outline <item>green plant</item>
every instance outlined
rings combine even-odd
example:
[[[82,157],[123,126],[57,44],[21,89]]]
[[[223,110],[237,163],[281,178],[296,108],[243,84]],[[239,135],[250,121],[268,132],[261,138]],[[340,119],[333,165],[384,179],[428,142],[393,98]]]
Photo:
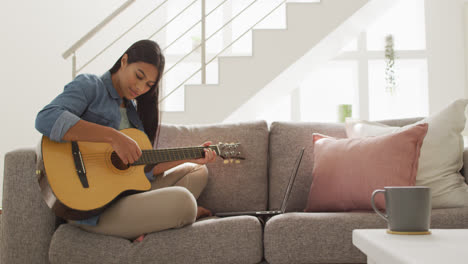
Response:
[[[350,104],[339,104],[338,107],[338,121],[342,123],[344,123],[346,119],[347,118],[352,116],[352,105]]]
[[[391,35],[387,35],[385,39],[385,59],[386,65],[385,69],[386,91],[392,94],[395,92],[396,85],[395,76],[395,71],[394,66],[395,62],[394,41],[393,36]]]

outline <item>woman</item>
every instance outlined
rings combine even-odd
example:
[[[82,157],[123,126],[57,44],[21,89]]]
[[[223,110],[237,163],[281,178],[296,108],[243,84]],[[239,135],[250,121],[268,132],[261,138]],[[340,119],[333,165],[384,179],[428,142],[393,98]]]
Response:
[[[134,140],[118,130],[133,127],[145,131],[153,145],[157,139],[159,123],[159,110],[158,106],[159,86],[164,69],[165,60],[157,43],[150,40],[142,40],[135,43],[121,56],[110,70],[100,77],[89,74],[79,75],[70,83],[65,86],[64,91],[38,113],[36,120],[36,129],[52,140],[60,142],[72,141],[104,142],[110,144],[125,164],[134,163],[143,153]],[[127,196],[116,201],[100,215],[84,220],[69,222],[89,231],[132,239],[146,233],[184,226],[203,216],[211,215],[210,211],[196,205],[196,200],[206,185],[208,172],[204,164],[215,161],[216,153],[206,147],[205,158],[161,163],[145,169],[147,178],[152,182],[152,190],[142,193]],[[212,142],[205,142],[202,146],[209,146]]]

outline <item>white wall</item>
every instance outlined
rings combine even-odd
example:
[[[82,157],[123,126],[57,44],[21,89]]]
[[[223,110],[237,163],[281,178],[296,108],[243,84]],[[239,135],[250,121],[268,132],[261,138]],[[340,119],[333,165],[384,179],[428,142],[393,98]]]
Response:
[[[3,1],[0,10],[0,52],[1,56],[0,71],[0,88],[2,100],[0,107],[0,122],[2,129],[0,143],[0,179],[3,179],[3,165],[5,153],[17,148],[24,148],[35,147],[40,139],[40,134],[34,129],[34,122],[36,113],[62,90],[64,85],[71,80],[71,62],[63,59],[60,55],[83,35],[124,2],[123,0],[112,0],[100,1],[86,0],[74,1],[52,0],[43,1],[27,0],[17,0],[13,1]]]
[[[452,101],[458,98],[462,98],[468,96],[468,92],[465,83],[464,19],[464,2],[468,0],[425,0],[426,18],[426,33],[427,43],[428,65],[429,109],[430,114],[436,112],[443,108]]]

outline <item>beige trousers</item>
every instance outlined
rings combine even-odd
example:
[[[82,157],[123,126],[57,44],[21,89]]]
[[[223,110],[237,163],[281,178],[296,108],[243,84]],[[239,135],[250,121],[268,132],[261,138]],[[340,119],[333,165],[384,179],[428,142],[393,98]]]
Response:
[[[197,204],[196,200],[206,186],[208,178],[208,171],[205,165],[199,165],[191,163],[184,163],[169,170],[162,174],[158,175],[152,183],[152,190],[128,196],[122,198],[109,207],[101,214],[98,225],[94,226],[74,224],[85,230],[96,233],[123,237],[129,239],[134,239],[143,234],[174,228],[178,228],[195,222],[197,211]]]

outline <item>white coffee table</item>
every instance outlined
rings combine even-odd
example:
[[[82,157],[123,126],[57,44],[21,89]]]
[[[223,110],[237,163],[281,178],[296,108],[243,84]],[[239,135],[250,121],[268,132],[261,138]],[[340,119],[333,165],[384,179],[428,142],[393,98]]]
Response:
[[[468,263],[468,229],[432,229],[430,235],[399,235],[387,234],[385,229],[355,229],[352,234],[353,244],[367,255],[367,263],[390,264],[403,264],[416,263],[433,264],[448,263],[452,264],[461,263]]]

